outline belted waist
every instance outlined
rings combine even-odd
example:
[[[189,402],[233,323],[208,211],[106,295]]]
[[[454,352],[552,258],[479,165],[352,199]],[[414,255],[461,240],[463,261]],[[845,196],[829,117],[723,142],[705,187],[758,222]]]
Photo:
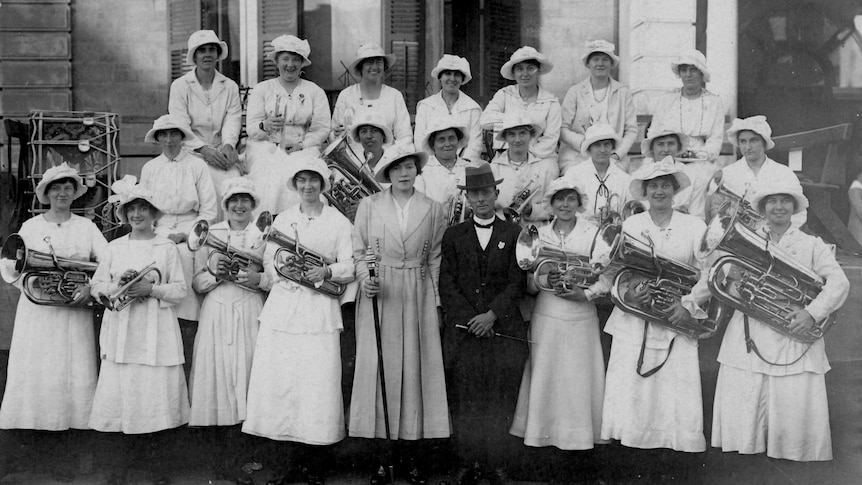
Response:
[[[425,263],[424,259],[401,259],[385,256],[381,256],[379,263],[381,266],[385,266],[395,268],[402,268],[407,269],[414,268],[418,268],[422,267]]]
[[[158,221],[156,225],[157,228],[168,229],[177,229],[185,226],[185,223],[190,223],[196,221],[199,217],[199,212],[194,210],[179,214],[171,214],[165,213]]]

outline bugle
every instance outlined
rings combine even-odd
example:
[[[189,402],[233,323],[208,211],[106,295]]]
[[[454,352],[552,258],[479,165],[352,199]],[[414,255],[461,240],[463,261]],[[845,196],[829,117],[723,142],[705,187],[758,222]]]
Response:
[[[332,264],[336,262],[304,247],[299,243],[298,231],[294,224],[294,239],[272,227],[273,218],[269,212],[262,212],[255,223],[262,234],[261,241],[274,243],[279,246],[273,257],[273,264],[278,275],[283,278],[332,297],[339,297],[344,293],[346,285],[327,280],[323,280],[316,283],[309,280],[305,277],[305,272],[313,268]]]
[[[161,272],[156,266],[156,262],[153,262],[139,271],[134,271],[132,276],[126,282],[120,281],[121,286],[111,294],[107,295],[101,295],[99,299],[102,304],[109,310],[118,312],[121,311],[134,302],[138,300],[144,300],[150,296],[138,297],[133,297],[128,295],[129,289],[151,273],[155,273],[157,278],[154,282],[156,284],[160,283],[162,278]]]
[[[22,292],[28,300],[38,305],[61,306],[72,308],[93,308],[94,304],[90,298],[78,303],[74,301],[82,287],[88,287],[92,276],[98,267],[98,263],[57,257],[48,236],[44,238],[49,248],[49,253],[28,249],[22,237],[17,233],[9,236],[0,250],[0,274],[6,282],[12,284],[20,279]]]
[[[192,251],[197,251],[206,246],[212,249],[207,258],[206,266],[209,273],[217,278],[234,283],[249,290],[258,291],[263,291],[256,285],[244,283],[236,283],[239,273],[251,270],[258,272],[263,270],[262,258],[254,254],[231,247],[227,242],[223,241],[212,234],[207,220],[200,220],[195,223],[189,233],[187,239],[188,248]],[[229,270],[225,273],[219,271],[218,266],[219,261],[225,261]]]

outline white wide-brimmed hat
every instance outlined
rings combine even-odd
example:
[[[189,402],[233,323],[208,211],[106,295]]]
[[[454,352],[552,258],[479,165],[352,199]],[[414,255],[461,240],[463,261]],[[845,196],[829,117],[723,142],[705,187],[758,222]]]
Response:
[[[147,188],[137,183],[137,178],[133,175],[126,175],[121,179],[116,181],[110,186],[113,193],[108,199],[108,203],[112,203],[116,204],[116,216],[122,224],[127,224],[128,222],[125,212],[125,206],[134,200],[141,199],[149,203],[157,212],[153,215],[154,219],[158,219],[162,217],[163,213],[156,203],[154,194]]]
[[[584,53],[582,56],[582,61],[585,66],[588,65],[590,55],[594,53],[603,53],[609,56],[612,61],[612,67],[618,66],[620,58],[615,53],[615,44],[602,39],[598,39],[596,40],[589,40],[584,43]]]
[[[431,73],[432,78],[439,79],[441,72],[448,70],[461,72],[464,77],[462,84],[465,84],[472,79],[470,65],[466,58],[448,54],[444,54]]]
[[[380,57],[384,58],[386,63],[385,70],[389,70],[397,61],[397,56],[394,54],[386,54],[383,48],[377,42],[366,42],[359,46],[356,52],[353,60],[348,67],[349,72],[356,77],[361,77],[361,73],[359,70],[358,66],[363,60],[376,57]]]
[[[254,184],[252,180],[246,177],[234,177],[225,180],[221,183],[222,201],[221,199],[222,208],[227,212],[227,203],[230,198],[231,197],[237,194],[248,194],[253,200],[255,207],[259,204],[260,200],[255,190]]]
[[[431,143],[431,139],[436,133],[451,129],[457,130],[461,134],[456,149],[459,150],[467,145],[469,140],[469,135],[466,127],[462,125],[454,118],[450,116],[440,116],[442,117],[433,118],[427,129],[429,129],[424,140],[421,140],[422,145],[420,148],[424,151],[430,154],[434,151]]]
[[[670,155],[658,162],[643,166],[631,175],[632,179],[629,186],[629,191],[632,198],[638,200],[646,200],[646,196],[643,189],[643,182],[649,180],[666,175],[672,175],[676,180],[679,186],[676,192],[677,193],[691,185],[689,177],[684,173],[682,164],[676,164]]]
[[[758,115],[743,119],[735,118],[727,132],[727,138],[736,148],[738,145],[738,132],[747,130],[754,132],[763,138],[765,143],[765,149],[768,150],[774,148],[775,144],[771,138],[772,130],[767,121],[766,116]]]
[[[409,157],[415,157],[418,161],[417,169],[419,170],[427,164],[428,154],[422,151],[416,151],[413,144],[409,143],[398,143],[386,149],[377,164],[374,172],[375,180],[382,183],[388,183],[390,180],[387,172],[389,167]]]
[[[706,64],[706,59],[703,53],[695,49],[690,49],[681,53],[675,60],[671,62],[671,70],[679,77],[679,65],[690,65],[696,67],[703,75],[704,82],[710,82],[710,74]]]
[[[362,110],[355,119],[349,130],[351,138],[358,143],[360,143],[358,130],[365,125],[372,126],[381,130],[384,135],[384,144],[393,142],[393,134],[382,114],[376,111]]]
[[[177,116],[168,114],[161,116],[153,122],[153,127],[145,134],[145,142],[157,143],[156,136],[157,132],[162,130],[175,129],[180,130],[183,134],[186,140],[194,138],[194,135],[187,124],[182,119]]]
[[[542,201],[545,208],[550,210],[553,197],[557,193],[564,190],[574,190],[579,194],[581,203],[578,212],[584,212],[588,203],[590,198],[585,189],[574,179],[567,177],[563,177],[552,180],[546,190]]]
[[[323,185],[321,188],[321,193],[328,192],[331,188],[331,183],[330,178],[332,172],[321,158],[312,152],[307,152],[301,151],[291,155],[294,160],[292,168],[288,174],[287,187],[294,192],[298,191],[295,179],[297,174],[303,171],[308,171],[316,173],[320,175],[323,181]]]
[[[82,178],[79,174],[77,170],[69,166],[67,162],[62,162],[61,164],[50,168],[45,171],[35,190],[38,201],[42,204],[50,204],[45,192],[49,185],[55,181],[66,178],[72,179],[76,184],[76,190],[72,200],[77,199],[86,193],[87,189]]]
[[[755,186],[755,193],[752,198],[751,203],[758,211],[763,210],[760,206],[764,199],[771,195],[782,194],[786,194],[793,197],[796,201],[796,206],[793,214],[797,214],[807,209],[810,204],[802,189],[801,184],[792,184],[776,182],[766,182]]]
[[[186,64],[194,65],[194,55],[197,49],[202,46],[208,44],[216,44],[220,49],[217,61],[223,60],[228,57],[228,46],[226,42],[220,40],[213,30],[200,30],[191,34],[188,40],[188,49],[186,59]]]
[[[502,77],[509,80],[515,80],[513,69],[516,64],[529,60],[535,60],[540,64],[539,73],[544,74],[553,70],[553,64],[549,61],[547,57],[539,52],[534,48],[530,46],[522,46],[513,53],[508,61],[501,67],[500,72]]]
[[[613,140],[617,148],[621,142],[621,138],[613,127],[607,124],[599,124],[595,124],[586,129],[585,136],[580,148],[580,152],[586,155],[589,151],[589,147],[596,142],[604,140]]]
[[[282,35],[273,39],[272,43],[273,51],[269,53],[268,57],[275,63],[277,56],[280,52],[291,52],[301,56],[303,59],[302,68],[312,64],[309,57],[311,51],[309,43],[305,40],[292,35]]]
[[[533,131],[531,139],[539,136],[543,131],[540,125],[533,122],[528,112],[521,110],[516,110],[505,113],[502,122],[500,129],[495,138],[501,141],[505,141],[505,134],[506,130],[513,128],[524,126],[532,127]]]
[[[652,147],[652,142],[658,138],[674,135],[678,137],[680,145],[679,148],[679,152],[684,151],[688,143],[688,136],[678,131],[665,127],[653,127],[651,126],[645,139],[641,143],[641,152],[644,157],[654,158],[654,153]]]

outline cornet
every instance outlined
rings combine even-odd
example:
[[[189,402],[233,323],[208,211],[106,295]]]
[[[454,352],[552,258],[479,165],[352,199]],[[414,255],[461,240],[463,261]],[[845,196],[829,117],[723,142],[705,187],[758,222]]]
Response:
[[[539,175],[535,173],[528,183],[515,195],[511,204],[504,210],[504,214],[507,220],[516,223],[520,222],[522,212],[534,197],[537,195],[539,187],[538,181]]]
[[[464,190],[460,190],[457,194],[453,194],[447,201],[448,227],[465,221],[471,211],[466,202],[466,195]]]
[[[279,246],[273,257],[273,262],[277,273],[283,278],[332,297],[339,297],[344,293],[346,285],[327,280],[316,283],[310,281],[303,275],[311,268],[334,264],[335,262],[304,247],[299,244],[297,228],[294,224],[294,239],[272,227],[273,216],[268,212],[262,212],[258,218],[256,224],[261,233],[261,242],[271,242]],[[287,253],[282,261],[282,254]]]
[[[6,240],[0,250],[0,274],[6,282],[12,284],[21,279],[22,293],[32,302],[39,305],[62,306],[73,308],[93,308],[92,300],[73,303],[80,288],[89,286],[91,277],[98,267],[98,263],[57,257],[48,237],[44,238],[49,248],[49,253],[28,249],[20,235],[12,234]]]
[[[150,273],[155,272],[157,278],[153,283],[160,284],[162,277],[161,272],[156,266],[156,261],[139,271],[135,271],[133,277],[123,284],[121,279],[122,286],[109,295],[101,295],[99,300],[108,310],[120,312],[135,301],[146,299],[148,297],[132,297],[127,294],[131,287],[140,281]]]
[[[263,291],[256,285],[241,283],[236,283],[237,277],[241,271],[262,271],[262,258],[254,254],[231,248],[229,244],[211,234],[208,223],[205,219],[196,222],[188,234],[187,241],[188,248],[192,251],[197,251],[206,246],[213,249],[208,256],[206,266],[209,273],[217,278],[234,283],[247,289],[255,291]],[[229,268],[227,273],[221,273],[218,269],[218,262],[226,259]]]

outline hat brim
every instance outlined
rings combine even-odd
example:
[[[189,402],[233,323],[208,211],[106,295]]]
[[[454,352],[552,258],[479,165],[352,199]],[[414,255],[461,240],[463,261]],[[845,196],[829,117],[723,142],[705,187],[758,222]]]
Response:
[[[223,194],[221,203],[223,211],[227,211],[227,204],[229,199],[233,196],[239,194],[245,194],[251,197],[254,202],[255,208],[260,204],[260,200],[257,194],[253,191],[241,188],[237,188],[236,190],[230,190],[224,194]]]
[[[422,143],[422,149],[429,154],[434,152],[430,142],[432,136],[437,133],[451,129],[459,131],[462,135],[458,142],[456,149],[460,150],[468,145],[469,137],[466,127],[460,126],[447,126],[439,129],[435,128],[434,131],[429,132]]]
[[[689,60],[671,62],[671,69],[674,74],[678,77],[680,77],[679,70],[679,65],[691,65],[695,67],[700,70],[703,75],[704,82],[710,82],[710,74],[708,70],[705,65],[698,61],[691,59],[687,59]]]
[[[382,57],[386,60],[386,65],[384,71],[385,72],[389,71],[397,62],[397,56],[393,54],[375,55],[377,54],[360,57],[355,59],[348,67],[349,72],[354,76],[361,79],[361,73],[358,68],[359,64],[366,59],[378,57]]]
[[[145,142],[158,143],[156,139],[156,132],[161,131],[172,129],[176,129],[181,131],[184,135],[184,141],[186,141],[195,138],[194,134],[187,127],[179,126],[164,126],[166,127],[153,128],[149,130],[145,136]]]
[[[681,171],[677,172],[658,172],[650,175],[648,178],[638,179],[633,178],[630,183],[629,188],[629,192],[631,197],[636,200],[648,200],[643,189],[643,182],[667,175],[673,175],[680,187],[674,192],[674,197],[683,190],[691,185],[691,181],[687,174]]]
[[[473,185],[467,186],[469,185],[455,185],[460,190],[476,190],[491,187],[495,187],[500,184],[505,180],[502,179],[497,179],[492,183],[490,182],[485,184]]]
[[[621,142],[621,138],[615,133],[612,135],[602,135],[602,136],[585,139],[582,143],[580,150],[582,154],[587,155],[589,151],[589,147],[593,144],[600,141],[607,140],[613,140],[615,143],[615,148],[620,146]]]
[[[525,126],[529,126],[533,128],[534,132],[531,138],[532,139],[539,137],[543,131],[540,125],[533,123],[524,123],[522,124],[516,124],[509,126],[505,126],[501,128],[499,132],[495,136],[496,140],[505,142],[505,134],[506,130]]]
[[[305,56],[300,53],[285,49],[281,49],[283,50],[274,51],[268,54],[268,58],[275,64],[277,57],[279,53],[284,52],[288,52],[300,56],[303,60],[302,67],[307,67],[313,63]]]
[[[595,49],[586,53],[582,58],[583,64],[588,67],[589,63],[589,59],[592,54],[597,53],[602,53],[607,55],[611,58],[612,62],[612,67],[618,67],[620,59],[614,52],[606,50],[599,49]]]
[[[328,168],[325,172],[317,167],[306,165],[299,165],[297,169],[290,172],[287,181],[287,186],[290,191],[298,192],[295,181],[297,174],[304,171],[312,172],[320,175],[323,181],[323,185],[321,188],[321,194],[328,192],[331,188],[331,184],[330,179],[331,173]]]
[[[79,175],[74,175],[68,174],[41,180],[34,191],[38,201],[44,205],[48,205],[50,202],[45,192],[50,184],[55,181],[67,178],[75,180],[77,185],[75,193],[72,200],[76,200],[82,196],[87,192],[87,188],[82,177]]]
[[[359,139],[359,129],[363,126],[372,126],[382,131],[384,135],[383,143],[385,144],[394,142],[392,131],[386,125],[371,121],[360,121],[353,125],[350,130],[350,135],[353,140],[358,143],[362,143]]]
[[[679,138],[680,144],[679,151],[674,156],[684,151],[688,145],[689,139],[687,135],[680,133],[661,133],[650,138],[645,138],[641,143],[641,153],[644,157],[655,158],[654,153],[651,147],[653,141],[659,138],[675,135]]]
[[[121,224],[128,225],[129,223],[125,214],[124,208],[130,203],[136,200],[143,200],[147,202],[154,208],[156,212],[153,216],[154,220],[159,220],[164,214],[149,197],[141,197],[137,196],[125,202],[116,204],[115,213],[117,217]]]
[[[500,73],[502,77],[508,80],[515,80],[513,69],[516,64],[529,60],[534,60],[540,64],[538,74],[545,74],[549,72],[553,69],[553,64],[543,55],[538,56],[520,56],[517,58],[512,58],[501,66]]]
[[[198,48],[204,45],[211,44],[217,44],[220,48],[220,52],[216,62],[226,59],[228,55],[228,46],[226,42],[220,40],[216,42],[210,41],[200,43],[194,46],[194,48],[188,50],[186,58],[186,65],[195,65],[194,60],[194,55]]]
[[[760,203],[768,196],[781,194],[793,197],[796,201],[796,206],[793,215],[806,211],[809,206],[809,202],[803,193],[798,193],[794,191],[770,190],[762,193],[756,193],[752,198],[751,204],[756,210],[760,211]]]
[[[439,79],[440,74],[444,71],[454,71],[462,73],[464,80],[462,81],[462,85],[467,84],[472,78],[471,74],[461,69],[454,68],[449,66],[436,66],[432,71],[430,76],[434,79]]]
[[[418,169],[421,170],[427,164],[428,158],[428,154],[420,151],[408,153],[378,165],[375,170],[375,180],[381,183],[391,183],[387,175],[388,169],[406,158],[413,157],[417,158],[419,162]]]
[[[750,131],[758,135],[764,139],[765,145],[765,150],[770,150],[774,148],[775,144],[771,137],[766,136],[762,133],[749,127],[745,127],[740,129],[731,129],[727,131],[726,135],[731,144],[736,148],[738,148],[738,133],[742,131]]]

